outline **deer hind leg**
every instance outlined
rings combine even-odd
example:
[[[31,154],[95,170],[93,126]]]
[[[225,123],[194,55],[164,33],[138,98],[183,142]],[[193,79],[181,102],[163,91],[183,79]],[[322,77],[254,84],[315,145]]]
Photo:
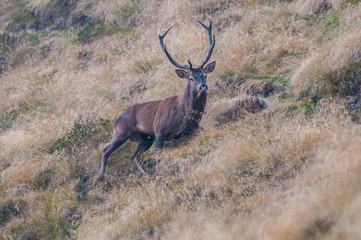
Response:
[[[104,148],[102,152],[102,156],[100,172],[97,178],[94,180],[93,185],[94,187],[98,181],[103,179],[105,171],[106,164],[107,160],[112,152],[116,150],[116,149],[127,141],[129,137],[125,133],[123,136],[115,135],[114,133],[113,138],[111,144],[110,144],[105,148]]]
[[[157,134],[156,137],[156,146],[155,144],[156,152],[156,172],[158,172],[159,168],[159,164],[161,160],[161,156],[162,148],[163,148],[165,139],[163,134]]]
[[[154,138],[152,137],[142,137],[142,138],[138,143],[138,148],[135,153],[131,159],[139,171],[145,175],[147,175],[147,174],[142,167],[139,162],[141,155],[151,147],[154,141]]]

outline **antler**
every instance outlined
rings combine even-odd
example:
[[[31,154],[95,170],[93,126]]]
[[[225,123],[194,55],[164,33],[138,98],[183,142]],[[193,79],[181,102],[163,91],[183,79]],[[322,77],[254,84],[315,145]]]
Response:
[[[207,30],[209,39],[209,48],[207,56],[201,63],[197,68],[198,69],[202,68],[209,60],[212,54],[214,46],[215,46],[215,38],[214,34],[212,39],[212,23],[211,19],[210,22],[209,26],[207,26],[199,20],[197,18],[193,17],[194,18]],[[182,65],[176,62],[171,56],[168,52],[166,48],[166,43],[163,43],[163,40],[166,35],[169,31],[174,25],[173,23],[161,36],[158,31],[160,43],[162,49],[172,64],[179,68],[188,70],[192,69],[192,65],[190,61],[189,59],[188,61],[189,65]]]
[[[158,31],[160,43],[162,49],[172,64],[179,68],[187,70],[189,70],[193,67],[188,59],[189,65],[182,65],[176,62],[171,56],[168,52],[166,48],[166,44],[164,43],[163,45],[163,39],[171,28],[175,25],[173,23],[164,33],[163,35],[160,35]]]
[[[195,19],[207,30],[209,39],[209,48],[207,56],[201,63],[197,68],[202,68],[209,60],[212,54],[213,49],[215,45],[215,37],[213,34],[213,40],[212,37],[212,22],[213,21],[209,20],[210,22],[209,26],[207,26],[198,19],[194,17],[193,18]]]

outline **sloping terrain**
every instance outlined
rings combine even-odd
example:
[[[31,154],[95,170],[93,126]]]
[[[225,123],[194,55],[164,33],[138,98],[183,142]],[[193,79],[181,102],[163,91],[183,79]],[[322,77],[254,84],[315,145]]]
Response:
[[[256,0],[147,1],[137,0],[62,0],[5,0],[0,3],[0,239],[358,239],[361,234],[361,104],[361,5],[358,0]],[[136,149],[135,143],[127,142],[111,155],[104,180],[92,188],[89,184],[99,171],[102,150],[110,141],[115,118],[131,104],[158,99],[184,92],[186,81],[177,77],[174,67],[162,52],[157,33],[177,23],[167,37],[167,47],[178,62],[185,63],[188,59],[197,64],[206,56],[208,40],[204,30],[191,16],[207,21],[207,17],[213,21],[216,44],[211,60],[217,60],[216,70],[208,76],[209,90],[206,111],[201,122],[201,130],[197,135],[166,143],[159,173],[154,173],[154,147],[144,154],[143,165],[152,177],[146,178],[135,169],[130,160]]]

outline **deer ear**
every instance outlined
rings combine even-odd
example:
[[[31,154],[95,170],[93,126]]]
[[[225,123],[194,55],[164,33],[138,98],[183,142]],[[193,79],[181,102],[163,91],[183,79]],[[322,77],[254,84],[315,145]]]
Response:
[[[203,70],[204,73],[206,74],[210,73],[214,70],[216,65],[216,61],[214,61],[212,62],[206,66]]]
[[[180,78],[188,78],[189,76],[189,72],[187,71],[182,70],[178,69],[175,70],[177,74]]]

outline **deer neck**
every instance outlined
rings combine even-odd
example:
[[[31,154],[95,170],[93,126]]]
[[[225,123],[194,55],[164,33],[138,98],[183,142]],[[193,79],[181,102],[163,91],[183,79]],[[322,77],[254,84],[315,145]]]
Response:
[[[204,111],[206,104],[207,93],[206,92],[202,92],[192,91],[192,88],[189,82],[188,82],[183,99],[182,106],[183,111],[185,120],[187,125],[191,125],[195,127],[198,127]]]

